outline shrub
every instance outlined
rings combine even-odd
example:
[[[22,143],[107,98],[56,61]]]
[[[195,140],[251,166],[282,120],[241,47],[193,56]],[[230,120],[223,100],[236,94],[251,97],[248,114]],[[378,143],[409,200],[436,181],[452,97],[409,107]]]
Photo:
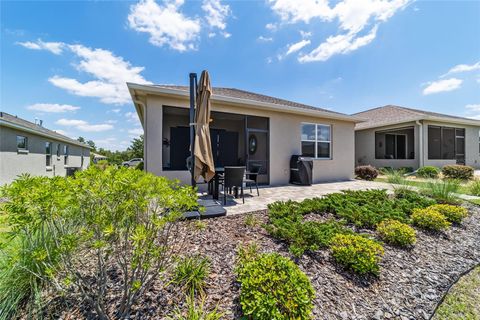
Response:
[[[422,193],[436,200],[437,202],[454,204],[458,202],[457,198],[455,194],[458,191],[460,184],[458,180],[452,180],[446,179],[441,181],[429,181],[424,189],[423,187]]]
[[[186,298],[186,312],[182,312],[182,310],[177,307],[174,312],[172,319],[177,320],[219,320],[223,317],[223,313],[218,312],[216,307],[213,311],[206,311],[204,306],[205,300],[203,297],[199,304],[196,303],[194,297],[189,294]]]
[[[480,180],[475,180],[470,184],[469,189],[469,190],[471,194],[476,196],[480,196]]]
[[[196,255],[195,256],[185,257],[179,260],[174,271],[173,279],[173,283],[174,283],[180,286],[187,292],[193,294],[197,292],[203,293],[203,291],[205,284],[205,280],[208,275],[210,268],[210,263],[208,258]]]
[[[466,208],[462,207],[445,204],[437,204],[439,205],[434,205],[430,207],[429,208],[437,211],[446,217],[447,220],[452,223],[456,223],[460,224],[463,219],[468,216],[468,211]]]
[[[143,161],[139,162],[136,166],[135,169],[140,170],[144,170],[144,162]]]
[[[414,224],[419,227],[424,229],[436,231],[441,231],[449,228],[451,224],[450,223],[445,216],[436,210],[430,207],[423,209],[414,209],[413,213],[411,217]]]
[[[390,244],[403,247],[409,246],[414,244],[416,240],[416,233],[414,229],[408,225],[395,220],[384,220],[377,225],[377,232],[382,240]]]
[[[406,174],[414,172],[414,168],[412,167],[400,167],[398,170],[404,172],[402,173]]]
[[[393,169],[385,172],[386,178],[387,176],[387,181],[388,183],[397,184],[406,184],[406,180],[404,176],[404,172],[401,170],[393,170]]]
[[[244,220],[244,224],[249,227],[254,227],[258,226],[260,222],[258,218],[253,214],[251,213],[247,213]]]
[[[463,165],[447,165],[449,166],[444,166],[442,169],[442,173],[445,178],[450,179],[467,180],[472,179],[474,174],[474,170],[472,167]]]
[[[357,166],[355,169],[355,175],[359,178],[363,180],[371,181],[375,179],[378,175],[378,170],[374,167],[370,165],[367,165],[363,166]]]
[[[437,178],[440,172],[440,171],[437,167],[431,166],[425,166],[423,167],[422,167],[417,170],[417,176],[421,177],[422,178],[426,178],[433,179]]]
[[[409,215],[412,213],[413,209],[418,208],[425,208],[432,205],[436,204],[436,201],[430,198],[424,196],[413,190],[404,188],[394,188],[394,194],[396,201],[397,207],[401,208],[403,212]]]
[[[375,241],[358,235],[347,235],[337,234],[332,240],[331,247],[332,254],[336,261],[345,267],[350,269],[359,274],[368,274],[366,273],[378,274],[379,270],[379,266],[378,264],[384,252],[383,247]]]
[[[254,319],[263,320],[280,319],[310,319],[313,306],[314,291],[308,277],[299,269],[297,265],[290,260],[275,253],[263,254],[259,254],[251,247],[239,249],[239,257],[236,269],[237,279],[241,285],[240,300],[244,316]]]

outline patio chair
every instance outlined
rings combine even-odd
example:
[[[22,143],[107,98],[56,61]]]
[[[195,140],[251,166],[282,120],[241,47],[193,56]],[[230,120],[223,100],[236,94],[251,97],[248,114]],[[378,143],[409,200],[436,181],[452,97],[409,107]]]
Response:
[[[258,176],[261,170],[262,166],[258,164],[252,164],[251,167],[250,171],[246,173],[246,177],[244,180],[245,184],[250,187],[250,194],[252,191],[252,185],[255,185],[257,192],[257,196],[259,196],[258,181]]]
[[[224,173],[224,179],[222,183],[223,184],[224,192],[224,205],[226,205],[227,194],[226,190],[233,188],[240,188],[241,192],[242,200],[243,203],[245,203],[244,198],[243,186],[243,182],[245,171],[245,167],[228,167],[228,166],[224,168],[225,172]]]

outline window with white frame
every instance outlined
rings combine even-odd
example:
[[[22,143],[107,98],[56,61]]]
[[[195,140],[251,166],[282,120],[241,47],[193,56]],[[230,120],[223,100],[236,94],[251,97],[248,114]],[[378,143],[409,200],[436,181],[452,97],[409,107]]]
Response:
[[[45,145],[46,162],[46,166],[49,167],[52,165],[52,143],[50,142],[46,142]]]
[[[17,149],[22,150],[28,150],[28,138],[24,136],[16,136],[17,148]]]
[[[64,145],[64,164],[65,166],[68,165],[69,151],[69,147],[68,145]]]
[[[311,157],[318,159],[331,159],[331,125],[318,124],[308,123],[302,123],[301,128],[301,148],[302,156]]]

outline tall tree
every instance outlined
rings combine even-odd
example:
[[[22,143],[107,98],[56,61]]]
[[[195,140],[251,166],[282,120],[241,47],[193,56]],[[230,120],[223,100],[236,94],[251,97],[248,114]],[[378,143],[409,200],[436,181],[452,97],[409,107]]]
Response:
[[[77,139],[77,141],[81,142],[82,143],[86,143],[85,138],[81,136],[80,135]]]
[[[143,158],[144,150],[144,135],[140,135],[140,137],[138,138],[134,138],[131,143],[131,144],[127,149],[127,150],[130,154],[132,158]]]

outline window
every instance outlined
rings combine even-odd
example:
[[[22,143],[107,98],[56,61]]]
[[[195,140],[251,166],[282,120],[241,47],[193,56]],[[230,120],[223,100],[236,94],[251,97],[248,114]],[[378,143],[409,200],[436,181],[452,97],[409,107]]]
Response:
[[[28,150],[28,138],[24,136],[18,136],[16,137],[17,143],[17,149],[24,150]]]
[[[82,147],[81,152],[81,166],[79,166],[83,168],[84,162],[84,151]]]
[[[46,162],[46,166],[49,167],[52,165],[52,143],[50,142],[46,142],[45,146]]]
[[[319,159],[331,159],[331,125],[313,124],[305,123],[301,125],[301,147],[302,155]]]
[[[64,148],[64,165],[68,165],[69,150],[69,146],[65,145]]]
[[[57,144],[56,155],[57,155],[57,159],[61,158],[60,157],[61,144],[60,146],[60,144]]]
[[[428,159],[459,160],[464,159],[465,153],[465,129],[448,127],[432,126],[428,126]]]

